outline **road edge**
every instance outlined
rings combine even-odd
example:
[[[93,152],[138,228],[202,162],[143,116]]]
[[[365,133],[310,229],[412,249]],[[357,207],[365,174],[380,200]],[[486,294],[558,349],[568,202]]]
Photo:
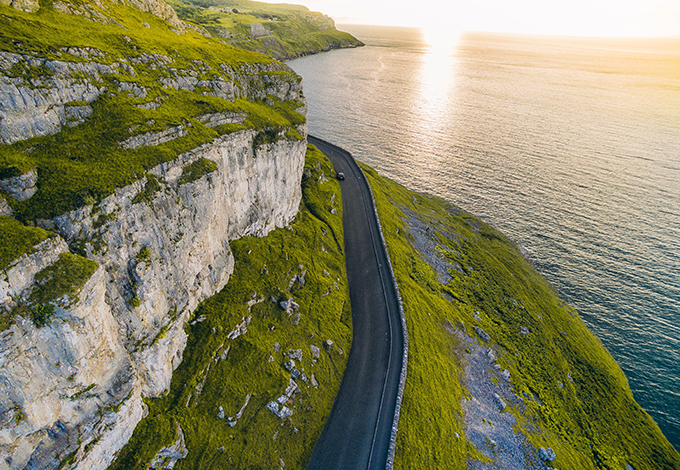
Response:
[[[352,162],[359,168],[361,175],[367,185],[378,227],[381,242],[387,258],[390,275],[396,294],[399,311],[402,327],[402,333],[404,344],[402,358],[402,369],[400,373],[400,379],[395,408],[386,466],[386,470],[392,470],[396,453],[396,441],[401,410],[407,374],[409,342],[406,322],[402,300],[392,265],[392,263],[386,243],[372,188],[363,170],[354,157],[350,152],[323,139],[314,136],[308,135],[308,143],[314,143],[309,141],[309,136],[314,140],[318,140],[345,153],[350,157]]]

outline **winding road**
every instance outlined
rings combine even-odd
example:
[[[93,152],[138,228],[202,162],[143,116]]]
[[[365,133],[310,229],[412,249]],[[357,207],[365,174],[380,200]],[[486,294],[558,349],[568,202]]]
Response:
[[[389,266],[388,257],[382,242],[368,183],[353,156],[340,148],[310,135],[307,140],[329,157],[337,172],[344,172],[346,179],[341,181],[345,251],[353,324],[353,340],[342,382],[329,417],[307,466],[308,470],[358,469],[384,470],[387,466],[403,361],[404,339],[398,297]]]

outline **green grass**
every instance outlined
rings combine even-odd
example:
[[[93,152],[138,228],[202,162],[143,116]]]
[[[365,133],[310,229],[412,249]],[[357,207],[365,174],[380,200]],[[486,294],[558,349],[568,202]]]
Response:
[[[396,469],[465,469],[467,459],[480,458],[464,438],[460,401],[467,393],[461,385],[461,359],[453,352],[460,348],[444,327],[445,323],[468,327],[468,333],[474,335],[471,325],[479,325],[491,336],[492,342],[504,352],[498,360],[510,370],[515,393],[533,393],[541,399],[542,405],[529,401],[527,418],[518,415],[519,425],[535,446],[552,447],[558,456],[552,465],[557,468],[582,469],[623,469],[628,462],[637,469],[680,469],[680,456],[670,445],[653,421],[634,400],[623,372],[594,335],[589,332],[575,310],[562,302],[552,287],[523,257],[515,245],[493,228],[442,200],[412,192],[365,167],[373,189],[386,240],[403,299],[410,342],[409,368],[398,437]],[[413,212],[436,232],[440,253],[463,268],[464,274],[451,270],[453,280],[446,286],[438,283],[435,272],[414,248],[403,219],[405,208]],[[518,334],[523,325],[533,332],[526,336]],[[472,318],[475,311],[481,312],[481,323]],[[557,380],[564,384],[563,390],[558,387]],[[456,431],[463,439],[454,438]]]
[[[182,362],[174,374],[170,390],[163,398],[146,400],[150,413],[138,426],[128,445],[122,449],[112,469],[145,469],[158,450],[175,441],[175,421],[181,424],[189,453],[187,458],[178,462],[176,469],[255,468],[280,468],[279,459],[283,459],[287,468],[303,468],[323,427],[340,384],[351,344],[351,319],[343,253],[342,207],[337,202],[338,214],[330,214],[332,194],[340,195],[340,186],[335,180],[320,184],[317,179],[321,172],[329,173],[333,170],[327,159],[314,148],[309,145],[303,182],[303,200],[298,215],[289,228],[277,229],[264,238],[246,237],[231,243],[236,262],[234,272],[225,289],[201,304],[193,317],[206,319],[189,328],[189,338]],[[319,383],[319,390],[299,379],[300,391],[288,406],[294,409],[293,416],[282,421],[266,408],[267,403],[279,397],[287,387],[290,374],[282,367],[289,349],[303,351],[303,360],[298,365],[310,379],[313,372]],[[236,427],[229,426],[228,419],[218,419],[218,406],[222,406],[227,417],[235,415],[243,405],[248,394],[253,395]],[[296,315],[289,316],[277,303],[291,297],[300,305],[299,325],[295,325]],[[251,316],[252,320],[245,334],[231,341],[227,336],[243,319]],[[346,352],[340,355],[337,347],[330,351],[321,344],[329,338]],[[321,348],[319,361],[313,363],[310,344]],[[290,279],[305,272],[303,287],[297,282],[290,286]],[[261,299],[249,309],[246,302]],[[273,350],[276,341],[282,346],[279,352]]]
[[[69,399],[73,401],[79,398],[91,390],[97,385],[93,383],[86,387],[70,396]]]
[[[296,110],[303,102],[281,102],[271,96],[268,103],[240,98],[232,102],[203,94],[205,90],[183,91],[163,87],[159,80],[173,77],[171,68],[203,80],[214,80],[220,77],[233,81],[224,69],[271,63],[271,58],[232,47],[219,40],[208,38],[192,31],[179,35],[157,17],[130,7],[104,2],[102,8],[84,4],[119,23],[103,24],[55,11],[49,2],[44,2],[37,13],[27,13],[0,5],[0,50],[71,62],[83,62],[82,58],[69,54],[67,47],[94,47],[104,56],[91,59],[102,64],[114,65],[123,59],[134,66],[135,75],[120,66],[110,75],[100,74],[99,78],[83,75],[80,80],[116,91],[119,82],[132,83],[147,90],[146,98],[131,97],[125,92],[106,92],[91,104],[93,114],[77,127],[66,127],[54,135],[32,138],[9,145],[0,145],[0,174],[6,176],[19,174],[37,167],[39,176],[37,194],[24,202],[8,200],[18,220],[50,218],[81,206],[94,203],[144,176],[149,169],[223,135],[249,128],[261,131],[270,128],[290,129],[288,136],[302,138],[293,127],[306,121]],[[182,125],[187,134],[164,144],[124,150],[119,143],[135,135],[159,131]],[[195,117],[216,112],[244,112],[247,117],[243,125],[229,124],[212,129],[197,121]],[[34,80],[36,84],[49,83],[50,75],[42,65],[30,66],[23,64],[6,73]],[[291,83],[301,80],[289,69],[274,67],[275,71],[261,73]],[[173,63],[133,63],[136,59],[151,53],[170,57]],[[245,83],[236,83],[237,87],[257,87],[258,77],[244,76]],[[159,103],[158,109],[141,109],[138,105],[152,101]]]
[[[35,274],[35,285],[27,300],[12,311],[11,317],[18,314],[30,316],[36,326],[41,327],[49,324],[57,306],[66,308],[78,302],[78,294],[80,290],[95,272],[98,266],[97,262],[69,253],[62,253],[56,262]]]
[[[161,186],[159,182],[158,183],[158,178],[151,174],[146,174],[147,182],[146,182],[143,190],[141,191],[133,198],[132,203],[135,204],[143,202],[150,203],[157,192],[161,190]]]
[[[216,37],[228,36],[227,41],[239,48],[259,52],[278,59],[285,59],[329,50],[334,48],[355,47],[363,44],[348,33],[336,30],[333,22],[321,13],[309,11],[306,7],[300,5],[280,4],[273,4],[243,0],[171,0],[170,3],[182,19],[203,26]],[[252,23],[260,23],[271,32],[270,36],[252,39],[250,26]]]
[[[187,184],[196,181],[204,176],[217,170],[217,164],[211,160],[205,158],[201,158],[183,168],[182,174],[179,179],[178,184]]]
[[[35,246],[46,239],[54,236],[54,234],[43,229],[25,226],[13,218],[6,216],[0,216],[0,270],[6,270],[12,262],[24,254],[32,252]]]

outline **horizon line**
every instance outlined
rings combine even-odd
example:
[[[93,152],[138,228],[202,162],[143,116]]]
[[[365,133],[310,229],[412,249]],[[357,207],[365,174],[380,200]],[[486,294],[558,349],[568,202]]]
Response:
[[[527,32],[507,31],[475,29],[468,29],[464,28],[459,30],[459,34],[468,33],[476,33],[523,36],[546,37],[554,37],[584,39],[643,39],[666,40],[680,40],[680,35],[672,36],[624,35],[606,35],[580,34],[574,33],[570,34],[564,33],[549,33]],[[395,28],[425,30],[426,26],[403,25],[387,24],[376,24],[356,22],[340,21],[336,21],[336,27],[343,26],[357,26],[376,27]]]

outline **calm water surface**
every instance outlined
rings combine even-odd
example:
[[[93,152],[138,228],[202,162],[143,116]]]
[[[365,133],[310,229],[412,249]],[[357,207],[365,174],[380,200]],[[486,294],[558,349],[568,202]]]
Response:
[[[591,40],[466,33],[453,48],[427,42],[419,30],[410,29],[345,26],[368,45],[362,48],[332,52],[288,62],[304,78],[310,133],[339,144],[382,173],[413,189],[437,194],[488,221],[526,248],[543,274],[556,286],[562,297],[575,306],[624,369],[637,400],[650,413],[676,448],[680,447],[680,40]]]

